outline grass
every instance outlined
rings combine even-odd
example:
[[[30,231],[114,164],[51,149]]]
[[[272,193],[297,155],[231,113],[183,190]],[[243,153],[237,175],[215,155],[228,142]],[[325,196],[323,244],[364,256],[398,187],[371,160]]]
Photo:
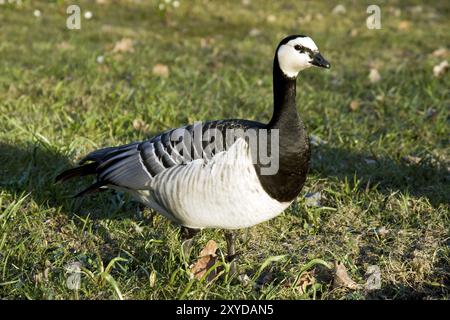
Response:
[[[82,19],[81,31],[65,28],[69,1],[22,1],[22,5],[0,5],[0,274],[0,298],[41,299],[288,299],[449,299],[449,177],[449,76],[433,77],[433,66],[446,59],[433,56],[432,51],[449,44],[450,10],[448,3],[422,4],[417,1],[380,1],[382,30],[366,29],[366,6],[358,2],[344,2],[346,14],[332,15],[333,3],[314,1],[252,1],[247,6],[238,1],[222,3],[209,1],[181,2],[180,8],[161,14],[155,1],[108,1],[107,5],[78,0],[83,12],[93,11],[93,19]],[[106,193],[76,202],[69,197],[89,183],[88,179],[62,186],[52,184],[55,175],[95,148],[140,140],[166,129],[204,119],[243,118],[267,121],[272,113],[271,65],[275,46],[282,37],[295,32],[311,35],[332,65],[331,71],[306,70],[298,80],[298,108],[311,134],[327,142],[314,147],[311,171],[306,185],[295,204],[278,217],[240,234],[240,270],[251,278],[247,286],[225,273],[212,282],[191,280],[188,266],[210,238],[216,240],[222,253],[225,244],[220,230],[204,230],[196,239],[191,257],[186,260],[181,256],[179,229],[163,218],[148,211],[141,212],[125,195]],[[380,266],[383,287],[373,292],[333,288],[330,272],[321,267],[321,262],[341,261],[354,281],[363,284],[368,265]],[[80,290],[69,290],[66,284],[68,264],[79,262],[83,271]],[[317,280],[303,291],[292,285],[306,269]],[[134,52],[113,52],[114,45],[124,37],[134,40]],[[321,207],[307,206],[304,195],[313,192],[321,192]],[[156,63],[168,65],[170,74],[166,78],[151,73]],[[378,68],[382,78],[377,84],[368,81],[369,68]],[[354,112],[348,107],[354,99],[361,103]],[[34,9],[42,11],[40,18],[33,15]],[[104,63],[98,63],[97,56],[104,56]],[[147,125],[136,126],[136,118]]]

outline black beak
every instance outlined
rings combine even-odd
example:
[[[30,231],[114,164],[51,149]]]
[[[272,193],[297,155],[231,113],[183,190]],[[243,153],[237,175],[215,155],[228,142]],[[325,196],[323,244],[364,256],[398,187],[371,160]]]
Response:
[[[311,63],[311,64],[315,66],[329,69],[331,65],[330,64],[320,53],[316,53],[315,55],[314,53],[313,59]]]

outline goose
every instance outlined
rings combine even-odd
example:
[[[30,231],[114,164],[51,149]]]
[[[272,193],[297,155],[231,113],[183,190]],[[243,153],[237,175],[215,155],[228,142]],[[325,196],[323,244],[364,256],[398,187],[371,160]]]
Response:
[[[143,141],[120,146],[103,148],[90,153],[79,162],[79,166],[60,173],[56,178],[56,182],[63,182],[76,177],[93,175],[97,181],[74,197],[79,197],[107,189],[112,189],[128,193],[142,205],[149,207],[182,227],[182,237],[188,241],[200,230],[206,228],[224,229],[227,248],[227,257],[231,262],[235,256],[233,230],[247,228],[272,219],[289,207],[299,194],[306,180],[310,157],[310,147],[307,133],[296,107],[296,80],[299,72],[310,67],[330,68],[330,64],[321,54],[311,37],[301,35],[290,35],[281,40],[276,49],[273,65],[273,116],[267,124],[249,120],[234,119],[200,122],[167,131]],[[261,151],[270,149],[270,165],[267,159]]]

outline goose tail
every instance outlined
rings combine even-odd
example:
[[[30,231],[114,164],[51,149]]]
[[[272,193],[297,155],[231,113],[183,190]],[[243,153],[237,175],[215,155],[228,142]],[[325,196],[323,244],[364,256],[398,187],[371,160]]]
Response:
[[[80,166],[70,169],[64,171],[59,174],[55,179],[56,183],[60,182],[62,183],[73,178],[78,177],[95,174],[98,166],[98,163],[92,162],[94,163],[91,163]]]
[[[132,172],[136,164],[140,164],[139,160],[133,161],[139,153],[137,149],[137,143],[130,144],[118,147],[109,147],[94,151],[90,153],[80,161],[79,166],[61,172],[55,179],[55,183],[63,183],[74,178],[83,176],[96,175],[97,181],[73,197],[80,197],[102,191],[106,190],[108,185],[117,185],[116,176],[122,177],[124,181],[118,181],[126,184],[129,176],[123,177],[121,176],[129,167]],[[138,172],[137,177],[142,176],[142,172]]]

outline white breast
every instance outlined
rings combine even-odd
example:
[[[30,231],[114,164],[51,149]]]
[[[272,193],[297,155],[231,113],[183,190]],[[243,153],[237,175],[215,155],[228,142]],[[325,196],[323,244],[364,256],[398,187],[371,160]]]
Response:
[[[250,148],[244,139],[238,139],[227,151],[216,154],[210,161],[206,162],[202,159],[196,160],[186,165],[174,166],[157,175],[152,182],[149,190],[136,191],[135,196],[142,202],[155,209],[165,216],[187,227],[196,228],[214,228],[235,229],[249,227],[268,220],[276,216],[289,206],[290,202],[282,203],[270,197],[261,186],[251,159]]]

